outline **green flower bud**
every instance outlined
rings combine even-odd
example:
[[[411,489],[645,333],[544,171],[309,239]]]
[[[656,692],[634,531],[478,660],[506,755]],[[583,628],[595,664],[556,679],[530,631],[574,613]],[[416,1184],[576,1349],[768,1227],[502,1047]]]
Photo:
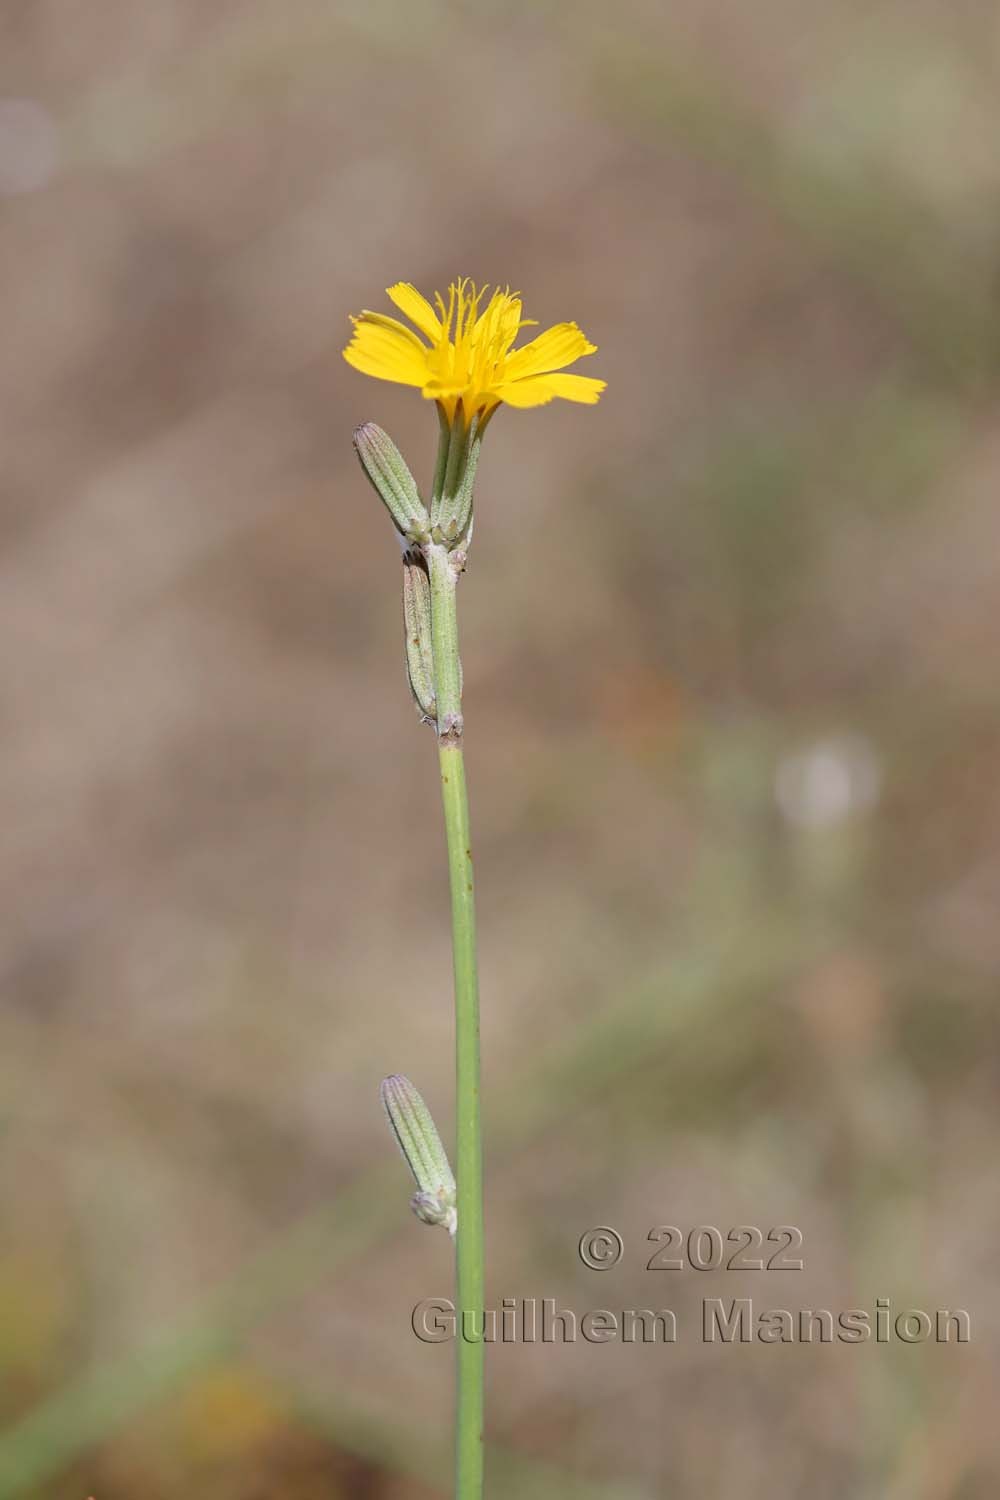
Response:
[[[436,720],[436,704],[431,627],[431,595],[427,565],[421,553],[415,549],[410,549],[403,554],[403,610],[406,665],[409,684],[423,722],[433,724]]]
[[[383,429],[369,421],[356,428],[353,439],[355,448],[365,473],[389,512],[395,526],[404,537],[418,542],[426,539],[429,533],[429,515],[420,498],[416,483],[397,447]]]
[[[457,1224],[455,1179],[433,1120],[419,1092],[404,1075],[391,1075],[381,1082],[381,1099],[392,1130],[419,1190],[411,1201],[411,1208],[423,1222],[445,1225],[453,1235]]]

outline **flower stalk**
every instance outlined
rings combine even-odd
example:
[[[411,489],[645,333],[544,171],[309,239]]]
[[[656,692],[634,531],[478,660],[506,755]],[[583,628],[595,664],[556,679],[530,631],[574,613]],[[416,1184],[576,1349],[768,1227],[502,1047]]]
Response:
[[[456,1305],[461,1328],[482,1326],[484,1299],[484,1254],[479,1007],[472,858],[463,752],[460,740],[439,743],[440,774],[446,833],[451,897],[455,997],[457,1174]],[[456,1500],[480,1500],[483,1480],[484,1343],[460,1337],[457,1342],[456,1400]]]
[[[481,1326],[484,1297],[484,1253],[479,1006],[472,851],[464,762],[456,593],[461,564],[441,544],[433,543],[426,548],[431,585],[431,610],[440,776],[450,884],[455,1002],[457,1186],[456,1301],[460,1328]],[[483,1341],[457,1339],[456,1401],[456,1500],[477,1500],[482,1495],[484,1351]]]
[[[432,1120],[414,1086],[398,1074],[382,1082],[382,1097],[394,1133],[419,1187],[410,1205],[422,1222],[447,1226],[456,1241],[456,1302],[460,1327],[481,1327],[484,1298],[484,1253],[479,1013],[472,851],[463,752],[462,672],[458,647],[457,584],[464,569],[472,522],[472,491],[483,425],[476,414],[468,423],[460,410],[450,420],[443,414],[429,515],[406,480],[409,472],[390,439],[371,423],[358,430],[354,442],[365,470],[392,515],[403,551],[403,614],[407,676],[420,717],[436,729],[450,886],[455,1003],[457,1185],[453,1180]],[[481,1500],[483,1481],[484,1342],[458,1338],[456,1361],[456,1500]]]
[[[560,399],[592,406],[606,387],[604,380],[564,372],[567,366],[597,351],[574,322],[557,324],[515,349],[520,330],[535,324],[522,316],[520,294],[497,288],[491,296],[463,277],[432,305],[409,283],[395,283],[387,295],[413,326],[369,310],[352,319],[354,333],[343,353],[348,363],[364,374],[416,388],[437,406],[440,428],[438,455],[427,505],[393,440],[372,422],[358,428],[353,439],[362,466],[393,520],[403,555],[403,607],[407,676],[420,717],[436,730],[450,885],[455,1003],[457,1184],[426,1106],[409,1081],[397,1074],[383,1082],[383,1099],[391,1126],[419,1188],[410,1205],[423,1222],[446,1225],[456,1241],[456,1308],[460,1330],[482,1328],[484,1300],[484,1252],[479,1008],[473,870],[463,747],[462,674],[458,645],[457,586],[465,565],[473,527],[473,490],[484,431],[500,404],[526,409]],[[484,1341],[459,1336],[456,1359],[456,1500],[482,1500]]]

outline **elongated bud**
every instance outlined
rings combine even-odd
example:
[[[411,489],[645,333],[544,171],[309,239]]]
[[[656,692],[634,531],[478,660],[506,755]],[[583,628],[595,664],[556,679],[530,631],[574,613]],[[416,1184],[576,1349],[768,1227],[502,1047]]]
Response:
[[[436,701],[434,679],[431,625],[431,594],[427,565],[421,553],[414,548],[403,554],[403,610],[406,665],[409,684],[423,723],[436,723]]]
[[[455,1179],[433,1120],[421,1096],[409,1079],[402,1075],[391,1075],[381,1082],[381,1099],[396,1140],[419,1189],[411,1201],[411,1209],[423,1222],[444,1225],[453,1236],[457,1225]]]
[[[437,721],[431,612],[431,592],[427,563],[422,553],[414,546],[403,553],[403,609],[405,654],[408,682],[422,722],[435,727]],[[458,660],[459,693],[463,686],[462,665]]]
[[[430,515],[431,533],[434,540],[451,548],[468,539],[471,533],[474,482],[482,438],[480,413],[475,413],[468,424],[460,406],[452,422],[446,459],[432,498]]]
[[[397,447],[387,433],[374,423],[369,422],[357,427],[353,437],[354,445],[364,471],[388,510],[396,528],[405,537],[414,541],[425,541],[429,533],[429,515],[420,498],[416,483]]]

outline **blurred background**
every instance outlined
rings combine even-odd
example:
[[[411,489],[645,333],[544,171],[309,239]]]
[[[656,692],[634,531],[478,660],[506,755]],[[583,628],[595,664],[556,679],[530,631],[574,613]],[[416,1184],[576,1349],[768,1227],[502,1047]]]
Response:
[[[449,1245],[408,1215],[409,1184],[378,1110],[378,1079],[394,1069],[414,1076],[450,1137],[452,1070],[447,898],[433,737],[419,726],[403,680],[397,546],[350,448],[357,422],[378,419],[426,478],[437,438],[433,407],[346,367],[347,317],[405,278],[429,293],[459,274],[519,288],[541,324],[576,318],[601,351],[581,368],[610,382],[601,405],[500,413],[481,463],[475,544],[460,600],[482,944],[490,1298],[548,1296],[573,1309],[672,1306],[681,1328],[676,1346],[496,1346],[489,1355],[489,1472],[493,1496],[980,1500],[1000,1485],[996,1419],[1000,944],[1000,512],[1000,12],[987,0],[457,2],[215,0],[9,0],[0,17],[0,297],[2,304],[3,999],[0,1014],[0,1495],[102,1500],[416,1500],[448,1493],[452,1348],[416,1342],[411,1307],[451,1288]],[[775,1306],[968,1308],[971,1344],[708,1347],[697,1337],[703,1297]],[[801,1273],[645,1271],[650,1228],[790,1224],[804,1233]],[[603,1223],[623,1234],[622,1264],[600,1275],[578,1261],[579,1235]]]

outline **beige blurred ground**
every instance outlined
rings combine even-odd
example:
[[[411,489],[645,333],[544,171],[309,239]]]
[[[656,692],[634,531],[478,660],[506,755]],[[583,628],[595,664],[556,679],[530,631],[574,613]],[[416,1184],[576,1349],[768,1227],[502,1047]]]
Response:
[[[0,1016],[0,1395],[12,1432],[0,1441],[0,1493],[52,1500],[240,1500],[436,1496],[449,1457],[450,1350],[419,1346],[407,1324],[414,1301],[449,1289],[447,1244],[412,1221],[375,1098],[382,1073],[408,1071],[447,1121],[452,1077],[446,891],[432,738],[418,726],[402,680],[395,543],[350,451],[355,423],[377,418],[426,474],[436,438],[433,411],[409,391],[361,379],[340,360],[348,316],[402,277],[429,291],[459,274],[517,286],[542,324],[573,317],[601,347],[587,370],[610,381],[601,406],[499,414],[480,471],[476,541],[461,601],[482,939],[491,1296],[551,1296],[576,1309],[673,1305],[685,1332],[675,1347],[499,1347],[489,1355],[492,1495],[972,1500],[996,1495],[998,1041],[1000,488],[1000,12],[986,0],[494,4],[11,0],[0,16],[0,417],[3,434],[3,1004]],[[701,1297],[742,1295],[764,1305],[968,1307],[971,1345],[708,1348],[695,1337]],[[644,1272],[650,1227],[793,1223],[805,1234],[803,1273]],[[618,1226],[627,1250],[615,1272],[587,1272],[574,1247],[593,1224]]]

